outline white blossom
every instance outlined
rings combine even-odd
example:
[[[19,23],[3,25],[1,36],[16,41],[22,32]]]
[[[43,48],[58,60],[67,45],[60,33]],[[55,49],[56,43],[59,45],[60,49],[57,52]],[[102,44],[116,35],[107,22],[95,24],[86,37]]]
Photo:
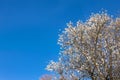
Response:
[[[62,76],[65,75],[64,77],[68,78],[66,79],[69,80],[73,80],[67,77],[66,77],[67,76],[73,75],[73,73],[74,73],[78,74],[76,76],[79,78],[83,76],[85,77],[89,77],[94,80],[105,80],[111,78],[117,77],[118,79],[118,76],[112,76],[114,71],[114,75],[118,73],[116,69],[118,69],[119,65],[118,62],[120,62],[120,18],[113,19],[106,13],[100,13],[102,14],[97,13],[90,16],[90,18],[85,22],[84,23],[80,21],[77,22],[76,26],[74,26],[72,22],[68,23],[67,26],[68,26],[62,34],[60,34],[58,41],[58,43],[61,47],[61,51],[60,57],[58,62],[55,62],[51,61],[49,65],[47,67],[48,70],[57,72],[58,73]],[[79,73],[79,77],[78,75]]]

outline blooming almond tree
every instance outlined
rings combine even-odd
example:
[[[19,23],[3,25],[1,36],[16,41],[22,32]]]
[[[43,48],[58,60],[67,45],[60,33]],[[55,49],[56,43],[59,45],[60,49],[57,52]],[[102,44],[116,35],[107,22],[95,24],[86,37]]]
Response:
[[[78,21],[76,26],[74,26],[71,22],[66,25],[68,26],[60,35],[58,40],[58,44],[61,46],[60,55],[58,62],[51,61],[49,65],[47,66],[47,70],[52,71],[53,71],[59,75],[57,79],[57,80],[61,78],[63,79],[61,80],[80,80],[84,79],[99,80],[120,80],[120,18],[116,18],[114,19],[104,12],[100,13],[94,14],[92,14],[89,19],[85,22]]]

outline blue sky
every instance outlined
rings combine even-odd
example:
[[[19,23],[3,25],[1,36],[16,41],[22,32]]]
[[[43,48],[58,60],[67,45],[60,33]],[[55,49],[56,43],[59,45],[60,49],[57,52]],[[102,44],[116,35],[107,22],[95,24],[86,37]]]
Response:
[[[108,13],[117,16],[120,14],[120,0],[0,0],[0,80],[38,80],[39,77],[43,74],[49,73],[44,69],[48,63],[51,59],[56,60],[57,60],[59,51],[59,45],[57,45],[58,34],[60,33],[59,29],[63,29],[62,30],[66,27],[66,23],[70,21],[75,22],[79,20],[83,20],[84,21],[89,18],[89,15],[93,12],[95,13],[100,11],[103,9],[108,11]]]

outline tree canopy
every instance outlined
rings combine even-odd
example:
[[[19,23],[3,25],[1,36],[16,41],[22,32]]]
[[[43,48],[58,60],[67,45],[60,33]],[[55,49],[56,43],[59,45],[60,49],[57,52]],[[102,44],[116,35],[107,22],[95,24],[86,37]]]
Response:
[[[60,51],[60,56],[57,62],[51,61],[47,66],[47,70],[55,72],[56,75],[60,75],[58,76],[53,78],[53,80],[80,80],[84,79],[99,80],[116,80],[120,79],[120,36],[120,19],[119,17],[115,18],[112,17],[105,12],[101,12],[103,13],[92,14],[89,19],[84,22],[80,21],[78,21],[76,25],[75,25],[71,22],[67,24],[68,27],[59,35],[58,44],[61,46]]]

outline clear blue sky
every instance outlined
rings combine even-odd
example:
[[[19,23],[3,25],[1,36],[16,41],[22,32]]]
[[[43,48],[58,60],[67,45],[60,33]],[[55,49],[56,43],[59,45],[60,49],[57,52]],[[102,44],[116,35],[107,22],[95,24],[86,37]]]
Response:
[[[59,29],[63,29],[62,30],[66,27],[66,23],[70,21],[76,22],[78,20],[85,20],[89,18],[90,13],[95,12],[93,13],[99,12],[102,8],[109,11],[108,12],[108,13],[116,16],[120,14],[120,0],[0,0],[0,80],[38,80],[39,77],[43,74],[49,73],[44,70],[45,67],[51,59],[56,60],[57,60],[59,51],[59,45],[57,45],[57,41],[59,32]]]

